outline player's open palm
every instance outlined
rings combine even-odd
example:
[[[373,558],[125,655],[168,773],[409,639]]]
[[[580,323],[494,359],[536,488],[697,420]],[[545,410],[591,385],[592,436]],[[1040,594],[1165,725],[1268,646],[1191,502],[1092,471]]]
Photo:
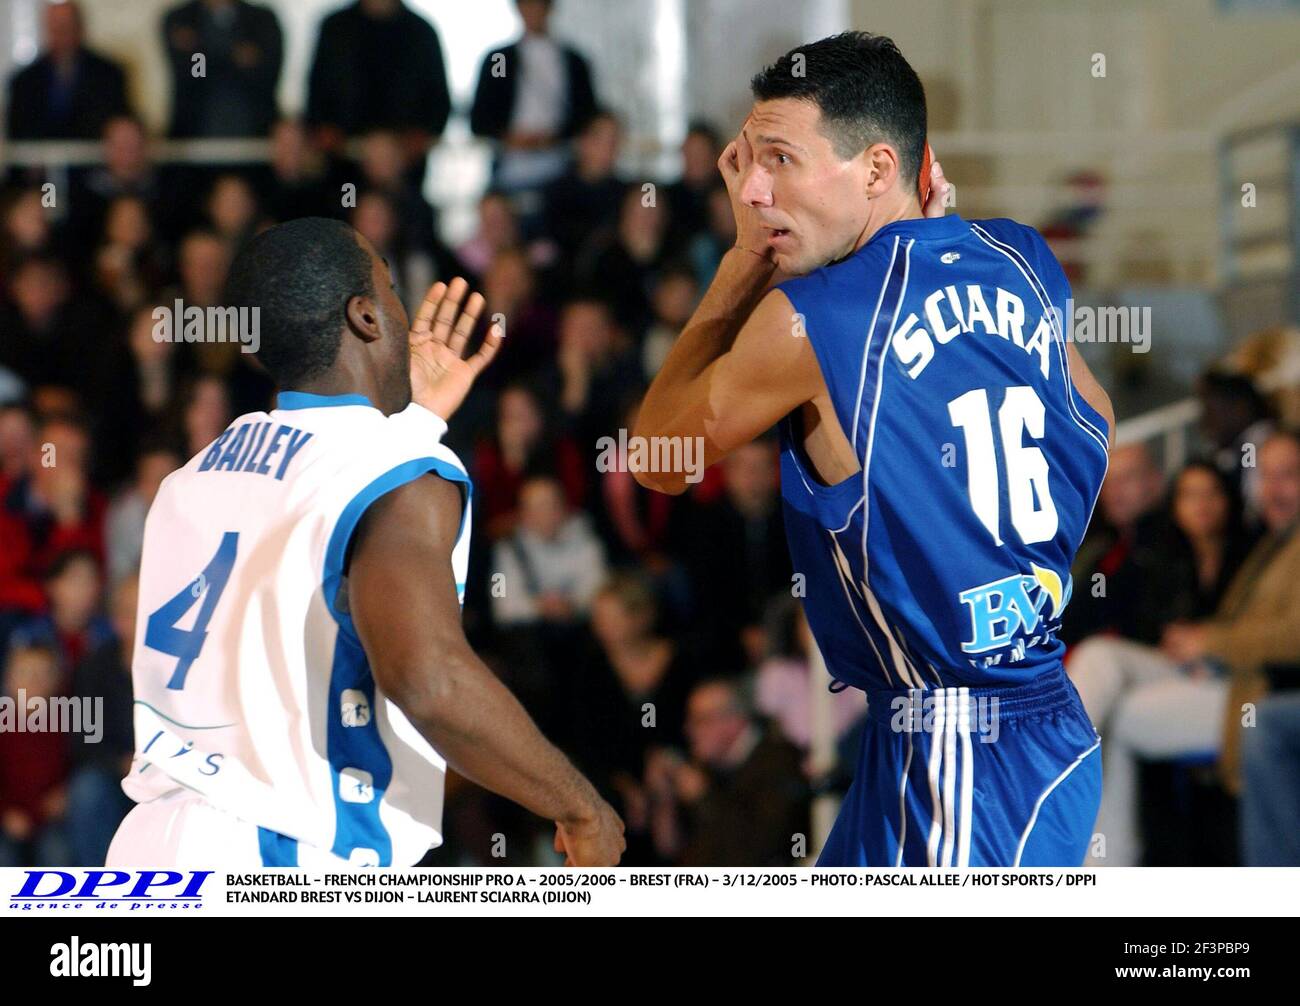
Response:
[[[477,377],[495,357],[504,336],[501,326],[493,324],[478,351],[466,358],[464,354],[466,345],[477,324],[485,303],[481,294],[473,293],[466,299],[469,284],[458,276],[449,284],[438,282],[430,288],[419,309],[409,335],[411,361],[410,370],[413,401],[446,420],[460,407]]]
[[[558,823],[554,845],[555,851],[565,856],[564,865],[582,867],[616,866],[626,848],[623,821],[608,803],[601,800],[593,818],[580,824],[570,824]]]
[[[746,176],[753,162],[753,150],[743,128],[724,149],[717,163],[730,197],[737,232],[736,245],[754,252],[765,258],[771,258],[771,251],[766,242],[767,233],[764,229],[759,212],[745,201],[743,190]]]

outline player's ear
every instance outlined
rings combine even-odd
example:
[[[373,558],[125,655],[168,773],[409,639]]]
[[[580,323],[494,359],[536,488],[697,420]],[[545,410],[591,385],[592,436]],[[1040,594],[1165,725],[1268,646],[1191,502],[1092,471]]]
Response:
[[[345,310],[345,315],[350,329],[365,342],[377,341],[381,336],[379,308],[373,299],[364,295],[355,295],[348,300]]]
[[[869,146],[862,153],[865,163],[865,194],[872,199],[883,195],[897,181],[899,174],[899,164],[897,151],[888,143],[881,142]]]

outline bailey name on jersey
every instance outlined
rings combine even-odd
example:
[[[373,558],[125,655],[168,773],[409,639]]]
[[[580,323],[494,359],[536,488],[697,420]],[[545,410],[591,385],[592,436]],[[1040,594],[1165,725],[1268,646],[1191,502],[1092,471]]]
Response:
[[[276,423],[254,421],[232,426],[222,433],[207,452],[198,468],[199,472],[218,471],[250,472],[267,476],[275,469],[274,479],[282,481],[290,463],[312,437],[312,433],[282,424],[271,435],[270,430]]]
[[[999,287],[994,288],[992,310],[981,285],[970,284],[961,289],[953,284],[933,290],[925,299],[923,308],[928,328],[919,326],[919,317],[911,312],[896,329],[891,342],[892,349],[910,378],[916,379],[936,355],[935,343],[946,345],[959,335],[977,333],[997,337],[1030,355],[1037,354],[1042,375],[1049,377],[1053,326],[1060,323],[1050,312],[1040,315],[1028,340],[1025,336],[1026,312],[1024,302],[1017,295]]]

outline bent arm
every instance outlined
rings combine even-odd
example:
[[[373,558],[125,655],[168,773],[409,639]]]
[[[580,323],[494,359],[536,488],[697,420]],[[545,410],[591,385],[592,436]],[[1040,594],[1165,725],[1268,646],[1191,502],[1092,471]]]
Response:
[[[390,492],[371,505],[356,532],[348,577],[348,599],[351,613],[379,690],[396,704],[431,745],[464,776],[540,815],[563,824],[587,822],[597,815],[601,802],[593,787],[540,732],[522,706],[472,650],[464,636],[451,557],[461,519],[462,503],[458,486],[435,476],[420,478]]]
[[[1070,375],[1075,389],[1106,421],[1108,425],[1107,433],[1108,445],[1113,446],[1116,422],[1113,407],[1108,395],[1092,373],[1086,362],[1072,342],[1067,341],[1066,345],[1070,369]]]
[[[824,386],[814,353],[788,298],[777,289],[763,295],[774,271],[771,262],[743,249],[734,249],[725,255],[713,283],[665,360],[640,406],[633,435],[640,437],[702,437],[705,466],[713,464],[734,449],[756,438],[795,408],[814,398]],[[640,485],[674,495],[685,491],[687,471],[674,472],[635,472]]]

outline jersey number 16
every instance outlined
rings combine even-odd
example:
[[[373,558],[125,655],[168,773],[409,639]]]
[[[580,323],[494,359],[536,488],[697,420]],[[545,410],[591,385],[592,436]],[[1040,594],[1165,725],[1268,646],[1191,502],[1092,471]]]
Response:
[[[997,413],[1011,522],[1023,543],[1028,544],[1050,540],[1058,530],[1058,515],[1049,490],[1047,461],[1039,447],[1023,445],[1024,431],[1037,441],[1044,437],[1045,408],[1037,393],[1029,386],[1006,387],[1002,404]],[[1001,547],[999,470],[988,395],[986,389],[974,389],[949,402],[948,409],[952,424],[963,431],[967,456],[967,485],[973,511],[990,533],[997,545]]]

